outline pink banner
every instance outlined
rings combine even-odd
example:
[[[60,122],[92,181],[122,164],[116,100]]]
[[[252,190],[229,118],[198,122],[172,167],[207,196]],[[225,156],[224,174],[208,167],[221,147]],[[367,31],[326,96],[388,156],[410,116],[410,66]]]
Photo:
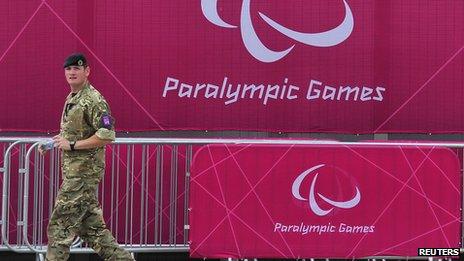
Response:
[[[447,148],[375,147],[362,147],[250,145],[214,145],[205,147],[196,153],[192,166],[190,227],[191,257],[221,258],[230,257],[238,258],[251,257],[282,258],[356,258],[371,256],[418,256],[418,248],[425,247],[459,248],[461,211],[460,167],[456,154]]]
[[[464,73],[464,2],[453,0],[359,0],[227,1],[223,0],[171,1],[124,1],[116,3],[108,0],[47,0],[43,1],[1,1],[0,6],[0,105],[0,131],[56,131],[66,95],[69,91],[61,66],[65,57],[71,52],[82,51],[88,56],[91,67],[91,81],[104,95],[112,106],[117,129],[121,131],[162,130],[239,130],[366,133],[411,132],[435,133],[464,132]]]

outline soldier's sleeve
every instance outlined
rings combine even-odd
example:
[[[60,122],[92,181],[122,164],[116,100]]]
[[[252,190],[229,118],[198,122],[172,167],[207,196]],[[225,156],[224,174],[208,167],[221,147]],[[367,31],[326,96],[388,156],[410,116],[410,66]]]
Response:
[[[114,122],[114,118],[112,117],[110,109],[107,103],[104,99],[99,99],[93,106],[91,116],[91,121],[92,127],[96,130],[95,135],[101,139],[108,140],[115,140]]]

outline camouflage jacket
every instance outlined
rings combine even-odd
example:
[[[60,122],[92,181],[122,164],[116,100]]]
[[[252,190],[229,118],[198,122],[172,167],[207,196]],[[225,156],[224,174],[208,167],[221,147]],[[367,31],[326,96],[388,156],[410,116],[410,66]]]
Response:
[[[114,121],[109,107],[103,96],[91,85],[87,84],[82,90],[75,94],[71,93],[67,96],[61,119],[60,135],[70,141],[75,141],[87,139],[95,134],[101,139],[110,140],[115,140]],[[69,151],[63,151],[63,173],[67,178],[91,176],[94,177],[99,177],[103,172],[105,164],[105,151],[104,147],[92,149]]]

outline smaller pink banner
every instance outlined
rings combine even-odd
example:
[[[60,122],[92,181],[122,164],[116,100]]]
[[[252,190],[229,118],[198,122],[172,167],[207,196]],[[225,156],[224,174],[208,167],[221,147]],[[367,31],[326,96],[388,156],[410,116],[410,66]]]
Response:
[[[203,147],[195,155],[191,172],[190,253],[192,257],[223,258],[227,257],[240,258],[250,257],[281,258],[355,258],[370,256],[418,256],[418,248],[431,247],[460,248],[461,192],[460,168],[458,159],[454,151],[444,148],[381,147],[329,146],[243,145],[213,145]]]

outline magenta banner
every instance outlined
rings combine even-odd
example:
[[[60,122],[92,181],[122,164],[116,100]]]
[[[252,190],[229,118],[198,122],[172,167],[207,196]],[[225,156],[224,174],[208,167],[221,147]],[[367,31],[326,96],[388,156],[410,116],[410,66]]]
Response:
[[[142,1],[76,0],[63,1],[47,0],[43,1],[1,1],[0,6],[0,110],[0,131],[57,131],[64,99],[69,91],[61,66],[65,57],[71,52],[80,51],[88,56],[91,67],[91,81],[103,94],[111,105],[118,131],[171,130],[245,130],[303,132],[382,133],[390,132],[459,133],[464,132],[464,58],[464,2],[453,0],[332,0],[257,1],[253,0]]]
[[[238,258],[253,257],[280,258],[358,258],[370,256],[418,256],[418,248],[430,247],[449,248],[459,248],[462,192],[459,188],[461,183],[459,162],[455,153],[446,148],[366,147],[248,145],[215,145],[204,147],[195,154],[192,169],[190,205],[190,250],[193,257],[223,258],[228,257]]]

